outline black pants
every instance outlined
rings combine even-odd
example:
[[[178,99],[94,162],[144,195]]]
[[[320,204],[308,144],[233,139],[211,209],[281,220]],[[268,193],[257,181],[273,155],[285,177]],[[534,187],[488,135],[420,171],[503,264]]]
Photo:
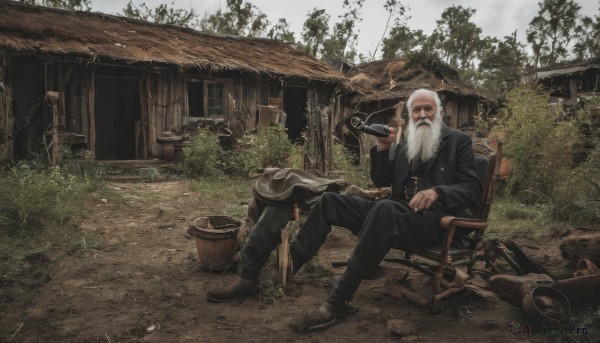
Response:
[[[439,221],[443,213],[435,206],[429,210],[418,213],[413,213],[405,202],[394,200],[383,200],[375,201],[356,196],[325,192],[313,207],[306,221],[297,235],[296,239],[292,241],[290,249],[294,264],[296,270],[315,255],[326,239],[333,225],[346,228],[360,237],[347,265],[361,274],[363,278],[374,278],[376,269],[391,248],[407,250],[440,242],[443,234],[439,227]],[[260,217],[241,252],[243,265],[241,276],[247,279],[256,279],[270,253],[280,240],[279,232],[291,217],[291,206],[268,206]]]

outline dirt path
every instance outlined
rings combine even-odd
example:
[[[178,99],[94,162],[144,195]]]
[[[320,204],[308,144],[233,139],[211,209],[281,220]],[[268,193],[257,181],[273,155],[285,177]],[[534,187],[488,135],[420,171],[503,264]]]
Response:
[[[232,274],[211,272],[199,269],[195,241],[184,233],[190,220],[200,216],[222,214],[226,204],[216,201],[204,202],[201,195],[194,193],[188,180],[156,183],[112,184],[116,189],[126,195],[126,204],[100,201],[86,205],[87,214],[79,225],[85,236],[78,248],[69,252],[52,250],[47,257],[34,261],[30,274],[8,286],[0,289],[0,342],[297,342],[394,342],[399,341],[426,342],[500,342],[543,341],[547,337],[515,335],[508,329],[511,322],[526,323],[520,310],[491,295],[484,299],[473,295],[457,296],[445,312],[435,316],[403,299],[393,299],[383,293],[384,281],[401,278],[405,268],[384,261],[380,277],[362,284],[351,305],[360,310],[346,321],[324,332],[301,335],[291,329],[288,324],[307,310],[315,309],[325,298],[344,268],[330,268],[330,261],[344,261],[350,253],[355,241],[345,229],[334,229],[311,270],[301,272],[291,280],[283,296],[277,297],[276,289],[268,287],[274,275],[269,266],[264,270],[262,282],[266,290],[260,296],[242,301],[220,304],[206,303],[203,293],[208,289],[227,284]],[[412,326],[407,337],[392,336],[387,329],[387,322],[393,319],[403,319],[407,327]],[[419,292],[425,292],[421,275],[411,272],[407,286]]]

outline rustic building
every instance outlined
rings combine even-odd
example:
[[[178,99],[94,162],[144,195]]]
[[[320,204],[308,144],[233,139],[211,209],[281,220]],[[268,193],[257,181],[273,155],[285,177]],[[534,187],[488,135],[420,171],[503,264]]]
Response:
[[[478,115],[480,110],[480,102],[483,98],[474,88],[459,80],[457,71],[434,60],[430,60],[423,63],[404,59],[395,59],[370,62],[358,65],[346,73],[354,92],[342,96],[342,118],[348,119],[354,112],[361,112],[367,115],[366,121],[396,125],[399,121],[408,120],[404,111],[404,103],[413,91],[420,88],[426,88],[437,92],[440,96],[445,112],[444,121],[451,127],[471,131],[475,125],[474,117]],[[342,121],[336,128],[339,136],[343,135],[347,146],[357,148],[359,140],[356,133],[346,129],[346,121]]]
[[[533,73],[532,81],[546,88],[550,93],[552,103],[568,110],[577,107],[579,97],[584,96],[598,96],[600,93],[600,57],[581,62],[562,64],[538,69]]]
[[[100,160],[125,159],[144,159],[162,155],[162,147],[157,139],[165,131],[182,132],[188,123],[194,120],[224,121],[235,134],[257,127],[259,110],[268,105],[279,106],[287,115],[286,125],[290,139],[296,139],[308,124],[308,112],[325,106],[332,117],[338,112],[335,100],[336,90],[344,81],[343,75],[322,62],[283,43],[273,40],[204,33],[189,29],[97,13],[79,12],[28,5],[13,1],[0,0],[0,81],[11,106],[0,106],[5,136],[0,143],[9,148],[9,156],[17,160],[41,149],[53,125],[53,104],[58,112],[57,127],[61,143],[77,144],[91,151]],[[46,96],[49,91],[58,93],[56,102],[52,103]],[[324,128],[326,133],[333,130]]]

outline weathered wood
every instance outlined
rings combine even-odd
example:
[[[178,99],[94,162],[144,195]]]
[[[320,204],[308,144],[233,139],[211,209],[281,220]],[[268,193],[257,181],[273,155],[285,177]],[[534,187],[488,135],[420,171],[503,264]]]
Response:
[[[88,95],[88,108],[89,114],[88,112],[89,119],[88,123],[89,127],[88,144],[88,148],[94,156],[96,151],[95,147],[96,143],[95,117],[95,73],[92,69],[91,76],[90,85]]]

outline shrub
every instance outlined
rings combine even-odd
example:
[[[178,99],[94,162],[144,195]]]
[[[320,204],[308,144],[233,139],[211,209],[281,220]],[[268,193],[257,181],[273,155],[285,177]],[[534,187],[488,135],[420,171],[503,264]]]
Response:
[[[369,173],[369,168],[364,168],[355,164],[357,157],[350,151],[339,144],[335,144],[333,147],[333,168],[336,170],[342,171],[344,178],[348,184],[355,185],[364,188],[368,187],[370,178]]]
[[[513,170],[509,185],[512,192],[519,200],[531,203],[551,200],[556,187],[560,181],[569,170],[573,148],[580,138],[576,125],[572,120],[564,120],[560,111],[551,111],[549,106],[547,97],[536,89],[525,88],[521,87],[509,92],[507,110],[504,115],[506,119],[506,129],[512,133],[506,140],[504,153],[513,161]]]
[[[75,191],[73,179],[63,177],[57,169],[50,171],[35,171],[22,164],[13,168],[0,179],[2,186],[0,190],[0,230],[5,233],[14,234],[40,231],[52,225],[64,224],[75,212],[72,204],[75,200]]]
[[[253,142],[245,153],[248,156],[253,160],[255,160],[261,168],[272,167],[287,167],[287,160],[292,153],[294,146],[288,138],[285,128],[278,126],[272,126],[267,129],[267,131],[256,136],[256,140]]]
[[[287,167],[291,164],[288,160],[297,149],[289,140],[286,132],[284,128],[277,126],[271,126],[266,131],[255,136],[245,138],[242,142],[241,148],[235,151],[222,152],[221,156],[222,164],[227,174],[242,176],[258,172],[268,167]]]
[[[210,133],[208,130],[202,129],[192,138],[190,146],[183,149],[185,158],[184,161],[184,170],[193,177],[204,176],[214,176],[221,173],[221,164],[218,157],[221,152],[221,148],[217,141],[216,136]]]

